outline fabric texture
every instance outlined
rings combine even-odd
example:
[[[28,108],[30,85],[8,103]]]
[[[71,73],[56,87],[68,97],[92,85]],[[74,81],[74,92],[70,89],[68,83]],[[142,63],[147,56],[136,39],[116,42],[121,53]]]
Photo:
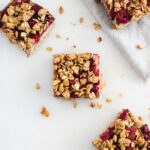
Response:
[[[103,28],[103,30],[110,38],[118,48],[121,52],[123,54],[127,57],[126,58],[136,71],[145,79],[149,79],[150,77],[150,16],[146,16],[140,20],[136,22],[132,22],[127,26],[122,29],[116,30],[112,29],[111,26],[111,21],[103,5],[104,4],[98,4],[93,1],[95,0],[82,0],[83,2],[88,8],[95,18],[97,22],[101,24]],[[141,50],[136,47],[139,44],[143,44],[146,46],[142,49]]]

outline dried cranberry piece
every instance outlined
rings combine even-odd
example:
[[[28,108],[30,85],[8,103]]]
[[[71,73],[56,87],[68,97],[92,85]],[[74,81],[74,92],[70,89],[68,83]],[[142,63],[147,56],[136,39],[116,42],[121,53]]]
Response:
[[[130,133],[129,134],[129,139],[131,140],[135,140],[136,138],[136,134],[135,134],[137,130],[136,128],[129,128]]]
[[[147,4],[149,7],[150,3],[150,0],[147,0]]]
[[[76,96],[74,92],[71,92],[70,97],[74,99],[79,97],[77,95]]]
[[[41,35],[39,34],[33,34],[32,33],[31,38],[35,40],[36,43],[38,43],[40,39]]]
[[[142,131],[144,134],[148,134],[150,132],[149,128],[147,124],[146,124],[142,127]]]
[[[128,147],[127,146],[125,150],[133,150],[133,148],[129,146]]]
[[[127,109],[123,110],[123,111],[120,115],[119,119],[126,120],[128,119],[129,111],[130,110]]]
[[[31,28],[32,27],[36,24],[36,21],[32,19],[30,20],[28,21],[30,22],[28,22]]]
[[[91,65],[91,69],[97,77],[98,75],[99,77],[99,68],[97,66],[93,66],[93,68]]]
[[[146,134],[145,133],[144,138],[146,141],[150,140],[150,135]]]
[[[53,17],[45,17],[45,21],[48,21],[49,23],[50,26],[54,21],[56,19]]]
[[[113,128],[108,128],[108,130],[101,135],[100,138],[104,141],[105,141],[113,137]]]
[[[93,62],[99,63],[99,55],[97,54],[93,54]]]
[[[75,80],[69,80],[69,84],[71,85],[75,84]]]
[[[0,23],[0,28],[4,27],[3,26],[3,23],[1,21]]]
[[[124,24],[129,22],[131,20],[131,16],[130,15],[126,10],[122,9],[123,10],[118,10],[120,11],[116,12],[115,17],[117,24],[124,23]]]
[[[94,84],[92,89],[91,92],[94,92],[96,94],[99,89],[99,82],[95,84]]]
[[[34,4],[33,8],[35,11],[36,12],[37,12],[41,9],[43,8],[37,4]]]

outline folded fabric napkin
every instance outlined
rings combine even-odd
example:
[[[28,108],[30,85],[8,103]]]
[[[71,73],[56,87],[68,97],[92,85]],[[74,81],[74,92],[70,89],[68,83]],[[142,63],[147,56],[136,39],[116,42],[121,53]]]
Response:
[[[103,8],[103,4],[98,4],[93,1],[95,0],[82,0],[84,3],[89,9],[97,21],[98,22],[102,25],[103,29],[104,32],[108,35],[118,48],[126,57],[126,58],[136,71],[145,79],[149,79],[150,77],[150,16],[147,16],[137,22],[133,22],[127,26],[122,29],[117,30],[113,30],[111,27],[111,21],[108,16],[104,7]],[[139,44],[143,44],[146,46],[141,50],[137,49],[137,47],[135,47]]]

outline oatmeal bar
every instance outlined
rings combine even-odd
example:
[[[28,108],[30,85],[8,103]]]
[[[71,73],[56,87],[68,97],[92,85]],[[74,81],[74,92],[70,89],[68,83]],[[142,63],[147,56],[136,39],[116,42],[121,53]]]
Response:
[[[28,55],[30,55],[33,51],[37,45],[43,38],[46,34],[52,25],[55,19],[54,18],[48,11],[48,10],[29,0],[13,0],[12,2],[7,5],[5,9],[1,12],[0,17],[0,27],[2,30],[6,35],[11,42],[19,45],[20,48]]]
[[[115,120],[112,126],[111,126],[93,142],[94,146],[99,150],[150,150],[150,132],[149,128],[147,124],[144,125],[141,120],[140,120],[133,115],[128,109],[124,109],[119,115],[118,119]]]
[[[53,59],[54,71],[54,78],[53,82],[54,90],[54,95],[57,97],[64,97],[65,99],[78,98],[89,98],[91,99],[99,97],[100,93],[100,80],[99,61],[99,55],[97,54],[86,53],[83,53],[79,54],[70,54],[54,55]]]
[[[118,0],[102,0],[103,3],[113,23],[115,27],[116,28],[118,29],[123,27],[128,24],[132,21],[134,20],[136,21],[143,17],[144,16],[150,13],[150,0]]]

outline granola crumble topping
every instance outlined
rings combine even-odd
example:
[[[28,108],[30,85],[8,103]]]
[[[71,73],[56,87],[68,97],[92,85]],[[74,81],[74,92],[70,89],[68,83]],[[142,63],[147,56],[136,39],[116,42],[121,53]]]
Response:
[[[49,117],[50,114],[48,110],[47,112],[47,108],[44,106],[43,105],[41,112],[41,114],[45,116],[45,117]]]
[[[48,12],[48,10],[43,8],[37,4],[34,3],[29,0],[24,1],[24,0],[15,0],[8,4],[8,5],[2,12],[1,16],[0,17],[1,18],[0,27],[12,43],[14,43],[18,44],[20,48],[21,48],[29,55],[32,53],[33,49],[38,42],[39,42],[41,37],[43,34],[54,21],[55,20],[53,16]]]
[[[123,1],[117,0],[103,0],[103,2],[107,10],[109,15],[110,15],[114,25],[115,25],[116,28],[120,28],[127,24],[133,20],[138,20],[144,16],[145,15],[150,13],[150,5],[149,0],[121,0]]]
[[[99,56],[96,54],[87,53],[84,53],[80,54],[70,54],[54,55],[53,63],[54,65],[54,81],[53,79],[54,92],[55,96],[59,97],[63,97],[66,99],[74,98],[78,98],[82,97],[91,99],[99,97],[100,93],[100,74],[98,66],[99,66]]]
[[[94,141],[93,140],[93,145],[99,150],[149,150],[150,148],[150,131],[148,125],[142,123],[142,121],[137,118],[127,109],[125,109],[119,115],[118,119],[116,119],[112,125]]]

